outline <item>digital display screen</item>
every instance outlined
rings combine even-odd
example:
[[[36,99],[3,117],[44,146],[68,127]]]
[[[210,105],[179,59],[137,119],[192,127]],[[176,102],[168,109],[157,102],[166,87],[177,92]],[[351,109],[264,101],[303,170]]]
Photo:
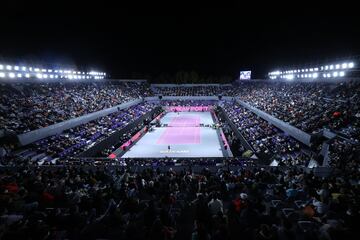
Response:
[[[240,71],[240,80],[247,80],[251,79],[251,71]]]

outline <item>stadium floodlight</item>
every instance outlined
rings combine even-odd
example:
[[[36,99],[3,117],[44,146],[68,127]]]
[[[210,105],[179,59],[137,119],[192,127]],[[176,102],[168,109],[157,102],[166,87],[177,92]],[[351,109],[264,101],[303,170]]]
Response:
[[[47,72],[47,70],[45,69],[40,70],[43,72]]]
[[[49,76],[52,80],[54,77],[54,75],[50,74]]]
[[[10,72],[9,74],[8,74],[10,78],[15,78],[15,73]]]
[[[313,68],[310,68],[310,72],[313,72]]]
[[[335,65],[330,65],[329,69],[332,70],[333,70],[334,66]]]
[[[30,78],[30,74],[28,73],[26,74],[25,75],[26,78]]]
[[[4,78],[5,77],[5,73],[1,72],[0,73],[0,78]]]
[[[53,76],[57,79],[58,77],[58,75]]]
[[[27,70],[26,67],[23,66],[21,69],[23,70],[21,71],[26,71]]]
[[[43,75],[39,73],[37,75],[36,73],[36,77],[39,79],[42,79],[43,77]]]
[[[331,74],[329,73],[327,73],[327,77],[331,77]]]
[[[69,80],[70,79],[73,79],[73,76],[72,75],[68,75]]]
[[[325,78],[328,76],[324,73],[323,76]]]
[[[54,71],[51,69],[46,70],[50,73]]]
[[[354,63],[353,62],[349,62],[351,63],[348,63],[348,68],[353,68],[354,67]]]
[[[337,77],[338,76],[338,72],[333,72],[333,77]]]
[[[39,68],[35,68],[34,70],[35,72],[39,72],[41,70]]]
[[[329,68],[329,66],[327,64],[325,67],[325,70],[328,70]]]
[[[33,71],[33,68],[31,67],[29,67],[29,71]]]
[[[319,70],[316,66],[316,68],[314,68],[314,71],[318,71]]]
[[[343,71],[342,70],[339,74],[340,77],[344,77],[345,76],[345,72]]]
[[[43,78],[46,78],[44,79],[48,78],[48,75],[47,74],[43,74]]]
[[[340,64],[336,64],[335,67],[335,69],[339,69],[340,68]]]
[[[19,70],[19,67],[18,66],[14,66],[14,70],[17,71]]]
[[[22,78],[22,74],[20,73],[18,73],[17,76],[18,78]]]
[[[6,68],[6,70],[12,70],[12,66],[11,65],[7,65]]]
[[[0,70],[3,70],[4,68],[4,66],[0,64]]]
[[[315,78],[319,77],[318,76],[318,73],[313,73],[312,77]]]
[[[59,70],[59,73],[63,73],[63,70]]]

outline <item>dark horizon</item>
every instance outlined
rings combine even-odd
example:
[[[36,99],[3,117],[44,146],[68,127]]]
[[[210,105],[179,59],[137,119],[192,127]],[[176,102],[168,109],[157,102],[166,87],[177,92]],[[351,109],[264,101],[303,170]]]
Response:
[[[260,21],[254,16],[243,16],[239,14],[240,8],[214,8],[182,14],[178,12],[166,14],[145,13],[141,11],[135,12],[122,9],[117,12],[113,11],[108,15],[97,17],[71,13],[67,15],[59,13],[49,14],[27,14],[26,6],[17,10],[20,14],[2,16],[3,27],[0,42],[0,61],[4,62],[9,61],[14,63],[18,61],[53,64],[105,71],[113,77],[129,76],[136,74],[149,76],[153,78],[165,73],[172,75],[179,71],[195,71],[204,76],[224,76],[237,77],[240,70],[253,70],[253,78],[262,78],[270,71],[280,67],[301,66],[314,62],[325,62],[340,58],[350,58],[360,54],[360,28],[356,27],[357,23],[357,16],[315,16],[299,15],[278,17],[264,16]]]

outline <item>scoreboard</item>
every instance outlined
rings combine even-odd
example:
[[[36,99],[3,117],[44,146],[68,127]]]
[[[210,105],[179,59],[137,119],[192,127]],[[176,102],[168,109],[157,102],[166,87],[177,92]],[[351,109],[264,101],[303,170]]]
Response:
[[[251,71],[240,71],[240,80],[250,80],[251,78]]]

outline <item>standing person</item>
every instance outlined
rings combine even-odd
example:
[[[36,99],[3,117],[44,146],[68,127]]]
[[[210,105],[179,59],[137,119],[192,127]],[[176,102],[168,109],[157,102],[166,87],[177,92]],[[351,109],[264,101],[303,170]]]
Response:
[[[170,151],[171,147],[170,149],[170,145],[168,145],[168,151]]]

